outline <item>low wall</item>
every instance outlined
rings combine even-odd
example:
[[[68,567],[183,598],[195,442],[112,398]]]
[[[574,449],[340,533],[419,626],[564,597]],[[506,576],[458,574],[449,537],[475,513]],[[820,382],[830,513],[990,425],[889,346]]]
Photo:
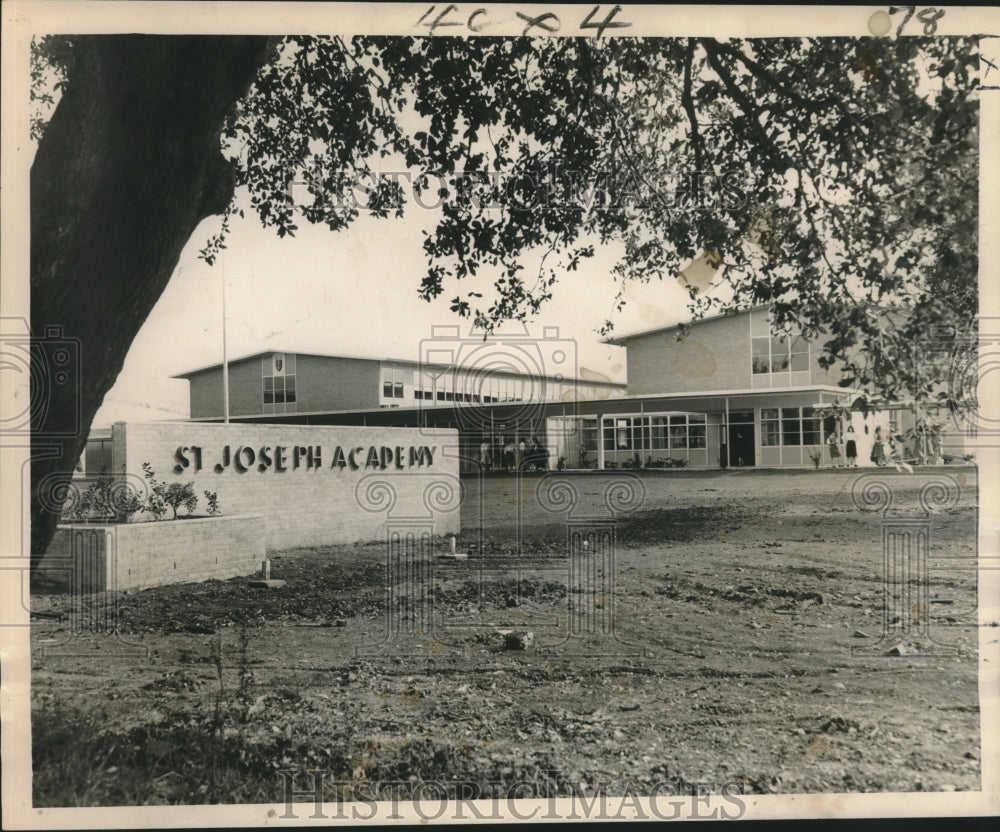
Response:
[[[260,515],[239,515],[169,521],[112,525],[78,524],[59,526],[40,564],[39,574],[56,583],[85,593],[143,588],[174,583],[195,582],[213,578],[222,579],[253,574],[259,569],[265,554],[265,520]]]
[[[193,482],[201,512],[207,507],[204,491],[217,492],[221,514],[259,514],[265,518],[264,538],[267,551],[385,539],[389,528],[403,518],[434,534],[458,533],[460,526],[460,481],[457,455],[458,431],[454,429],[184,422],[180,423],[118,423],[113,426],[114,472],[127,471],[127,479],[141,494],[144,487],[142,464],[148,462],[160,482]]]

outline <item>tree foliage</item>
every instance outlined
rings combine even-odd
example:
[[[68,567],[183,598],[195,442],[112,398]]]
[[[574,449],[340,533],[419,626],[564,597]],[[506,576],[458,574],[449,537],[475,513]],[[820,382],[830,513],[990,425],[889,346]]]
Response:
[[[559,277],[593,254],[595,243],[620,242],[626,251],[613,276],[621,282],[672,279],[702,251],[715,256],[726,292],[691,293],[693,314],[771,303],[778,323],[825,335],[828,360],[847,362],[843,380],[890,395],[913,394],[912,347],[932,323],[949,322],[958,334],[974,334],[978,304],[976,244],[978,169],[977,43],[970,38],[712,40],[707,38],[674,39],[319,37],[285,37],[226,126],[225,143],[240,185],[263,224],[291,236],[302,221],[343,229],[362,211],[384,217],[434,204],[440,215],[435,229],[424,241],[428,269],[418,292],[427,300],[456,291],[451,307],[489,332],[499,320],[529,317],[549,298]],[[71,63],[70,45],[45,40],[39,46],[58,68]],[[525,273],[524,254],[539,250],[547,254],[537,274]],[[210,262],[224,242],[226,225],[202,252]],[[909,314],[888,319],[873,306],[905,307]]]
[[[974,335],[977,306],[978,103],[976,42],[962,38],[713,40],[704,38],[674,39],[315,38],[286,38],[276,60],[265,66],[226,132],[239,177],[262,223],[292,235],[301,220],[342,229],[363,210],[383,217],[434,204],[440,213],[424,244],[428,268],[418,293],[427,300],[456,291],[450,305],[488,332],[499,320],[530,317],[551,296],[556,281],[602,243],[621,242],[625,253],[612,276],[622,283],[676,278],[687,262],[706,251],[715,259],[725,291],[691,292],[693,314],[772,303],[777,322],[823,338],[828,362],[840,361],[844,383],[894,397],[920,394],[914,345],[927,339],[929,324],[951,323],[954,336]],[[539,272],[525,273],[525,253],[545,252]],[[290,180],[300,181],[307,199],[288,199]],[[906,309],[906,315],[879,314],[876,307]]]

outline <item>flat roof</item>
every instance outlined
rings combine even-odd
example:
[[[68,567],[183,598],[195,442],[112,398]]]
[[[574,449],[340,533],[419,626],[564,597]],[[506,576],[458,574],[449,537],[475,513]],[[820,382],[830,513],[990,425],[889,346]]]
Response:
[[[682,322],[639,330],[604,339],[602,343],[620,346],[624,346],[623,342],[635,338],[667,331],[685,326],[696,326],[703,323],[729,317],[737,317],[754,311],[771,308],[772,303],[762,303],[734,311],[725,311],[703,317]],[[858,306],[863,306],[869,311],[873,310],[880,315],[899,315],[906,316],[911,312],[910,307],[900,303],[877,303],[871,302],[863,303],[859,302]]]
[[[329,354],[310,352],[298,352],[291,350],[272,349],[253,353],[230,359],[226,363],[230,365],[273,354],[285,354],[301,356],[394,364],[405,364],[420,368],[430,368],[448,370],[479,369],[438,362],[424,362],[419,360],[392,358],[382,358],[344,354]],[[495,374],[504,374],[519,378],[551,380],[566,383],[576,383],[597,385],[606,387],[623,388],[627,386],[627,381],[618,382],[606,380],[584,378],[577,376],[557,376],[546,374],[533,375],[504,369],[495,371]],[[223,367],[223,362],[213,364],[169,376],[173,379],[186,379],[197,374]],[[498,352],[498,357],[506,354]]]
[[[735,318],[756,310],[768,308],[769,304],[763,304],[736,311],[723,312],[687,321],[635,331],[603,339],[602,343],[618,346],[624,346],[623,341],[680,328],[684,326],[694,326],[707,322],[724,318]]]

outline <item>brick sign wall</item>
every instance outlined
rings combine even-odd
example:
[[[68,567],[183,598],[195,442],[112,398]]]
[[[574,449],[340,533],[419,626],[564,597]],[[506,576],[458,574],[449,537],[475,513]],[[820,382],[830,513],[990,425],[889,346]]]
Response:
[[[143,487],[143,463],[149,463],[158,481],[193,483],[199,499],[198,514],[207,511],[205,490],[216,492],[222,515],[257,514],[264,516],[267,551],[275,551],[292,547],[385,539],[387,525],[400,518],[431,521],[435,534],[458,532],[460,491],[456,429],[385,428],[185,423],[118,423],[113,427],[114,469],[117,474],[124,464],[130,483]]]

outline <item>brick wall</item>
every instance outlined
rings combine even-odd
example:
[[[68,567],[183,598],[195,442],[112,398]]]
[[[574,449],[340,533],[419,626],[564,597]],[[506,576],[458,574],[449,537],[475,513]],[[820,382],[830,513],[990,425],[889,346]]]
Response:
[[[206,511],[205,490],[217,492],[222,514],[262,514],[267,551],[342,542],[384,540],[387,524],[403,517],[433,521],[436,534],[459,531],[457,430],[375,427],[184,423],[118,423],[113,427],[116,438],[124,436],[125,456],[114,461],[118,471],[125,462],[131,483],[142,475],[142,463],[149,462],[160,482],[193,482],[200,501],[196,514]],[[181,473],[174,473],[177,448],[201,447],[202,469],[195,472],[195,451],[184,451],[189,464]],[[285,470],[278,470],[274,463],[261,470],[261,448],[270,448],[268,455],[274,460],[278,446],[285,448]],[[218,472],[227,445],[232,456],[238,453],[243,464],[255,457],[248,470],[238,471],[235,460]],[[295,448],[321,448],[319,464],[310,466],[307,453],[297,454]],[[431,448],[420,465],[411,456],[410,448]],[[343,448],[345,466],[333,465],[336,447]],[[392,451],[393,460],[381,468],[384,447]],[[347,464],[351,449],[365,449],[355,454],[356,469]],[[402,447],[403,468],[396,467],[396,449]],[[369,448],[375,447],[378,462],[369,459]]]
[[[229,382],[230,416],[254,415],[261,415],[263,408],[263,393],[261,363],[261,356],[246,360],[230,363],[228,368]],[[224,414],[223,397],[222,370],[220,366],[189,377],[190,388],[189,393],[191,418],[221,418]]]
[[[315,356],[298,354],[296,358],[297,410],[301,412],[347,409],[378,408],[380,400],[379,395],[381,387],[379,362],[375,360]]]
[[[378,408],[380,401],[380,369],[378,360],[317,356],[296,354],[296,412]],[[230,416],[260,415],[263,411],[261,356],[229,364]],[[223,417],[222,371],[221,366],[191,376],[189,393],[191,419]]]
[[[626,341],[628,369],[628,393],[636,395],[772,388],[816,384],[837,385],[841,376],[836,366],[827,371],[820,366],[819,358],[823,353],[823,343],[828,336],[821,334],[810,343],[810,370],[802,373],[752,374],[751,312],[693,323],[688,335],[679,340],[676,328],[636,336]],[[767,309],[753,312],[766,320]]]
[[[629,339],[626,343],[628,367],[628,393],[636,395],[741,389],[751,389],[750,321],[748,313],[698,323],[682,341],[677,341],[677,329],[654,332]]]
[[[142,588],[160,585],[250,575],[258,570],[265,554],[265,519],[261,516],[245,515],[198,519],[103,526],[81,524],[59,526],[40,564],[39,573],[55,582],[87,593]]]

